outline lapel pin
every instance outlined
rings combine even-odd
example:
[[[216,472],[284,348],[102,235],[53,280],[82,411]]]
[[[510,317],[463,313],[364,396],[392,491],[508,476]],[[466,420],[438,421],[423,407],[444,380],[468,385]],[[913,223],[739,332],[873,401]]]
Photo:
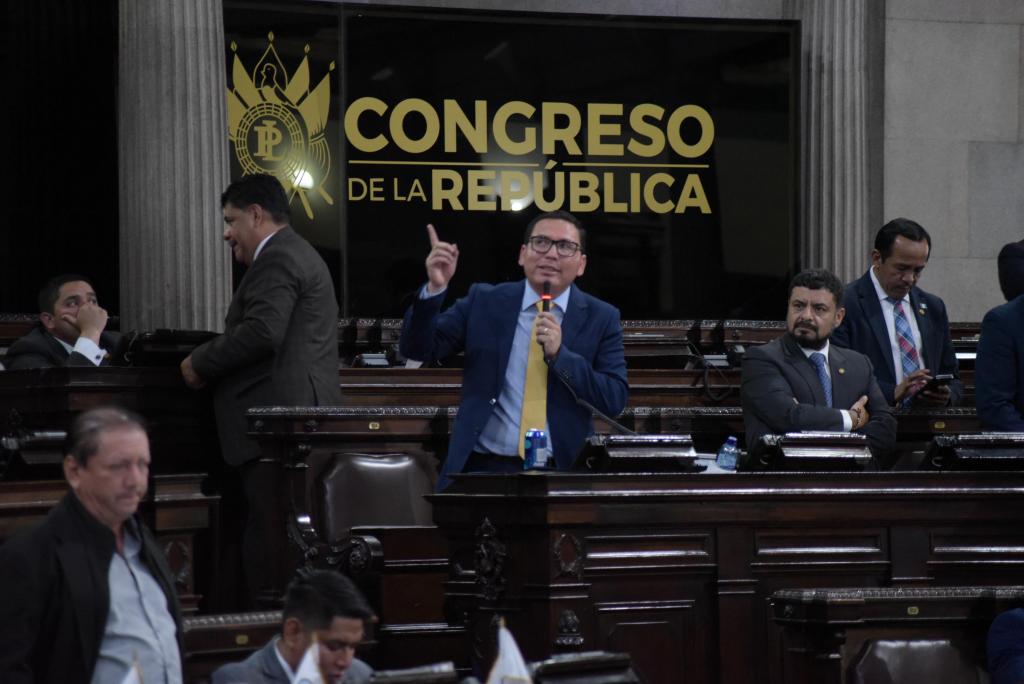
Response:
[[[845,369],[844,367],[840,367],[839,369],[838,367],[838,373],[841,374],[845,374]]]

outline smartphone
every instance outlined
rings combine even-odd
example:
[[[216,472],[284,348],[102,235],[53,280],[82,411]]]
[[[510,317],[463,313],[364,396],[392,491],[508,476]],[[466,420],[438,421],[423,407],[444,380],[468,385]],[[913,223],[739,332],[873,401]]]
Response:
[[[954,379],[954,374],[937,374],[932,377],[920,391],[922,392],[935,390],[942,386],[948,386]]]

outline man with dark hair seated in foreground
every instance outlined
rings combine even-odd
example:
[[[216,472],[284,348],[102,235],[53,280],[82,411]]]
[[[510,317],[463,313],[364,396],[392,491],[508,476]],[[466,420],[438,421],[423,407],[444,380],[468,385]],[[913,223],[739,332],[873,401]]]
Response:
[[[85,277],[75,274],[62,274],[51,279],[41,288],[38,299],[39,322],[32,330],[12,344],[3,360],[3,367],[9,370],[71,366],[93,367],[106,364],[119,348],[122,337],[117,333],[105,331],[109,314],[99,306],[94,288]]]
[[[372,611],[359,591],[349,579],[338,572],[322,570],[301,574],[290,583],[285,593],[281,633],[244,661],[223,666],[213,673],[212,684],[291,684],[296,676],[307,650],[316,641],[320,669],[326,681],[336,684],[361,684],[369,681],[372,670],[366,663],[354,657],[355,647],[364,639],[364,622],[373,618]]]

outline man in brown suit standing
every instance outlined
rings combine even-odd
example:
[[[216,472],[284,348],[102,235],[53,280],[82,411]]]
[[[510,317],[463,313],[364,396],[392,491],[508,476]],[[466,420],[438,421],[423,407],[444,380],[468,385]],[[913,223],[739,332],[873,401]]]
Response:
[[[196,389],[211,383],[222,452],[226,463],[238,470],[248,507],[242,543],[242,554],[251,600],[265,590],[279,594],[284,588],[284,576],[278,559],[266,552],[266,539],[285,538],[284,520],[276,516],[274,502],[281,482],[278,463],[260,463],[258,443],[247,437],[246,411],[252,407],[274,405],[315,406],[340,404],[337,341],[338,306],[328,268],[315,249],[289,226],[290,215],[285,190],[273,175],[252,174],[232,183],[222,195],[225,241],[230,245],[235,259],[249,267],[234,295],[225,320],[225,332],[194,350],[180,365],[186,384]]]

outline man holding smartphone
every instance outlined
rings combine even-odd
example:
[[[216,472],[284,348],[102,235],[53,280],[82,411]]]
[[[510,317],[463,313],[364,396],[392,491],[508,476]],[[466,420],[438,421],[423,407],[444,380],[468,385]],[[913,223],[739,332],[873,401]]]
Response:
[[[939,407],[958,404],[963,395],[945,307],[941,299],[918,288],[917,283],[929,259],[931,248],[930,236],[924,228],[912,220],[898,217],[878,230],[871,255],[872,266],[865,275],[845,287],[843,303],[847,316],[833,334],[834,344],[861,352],[871,359],[879,386],[889,404]]]

